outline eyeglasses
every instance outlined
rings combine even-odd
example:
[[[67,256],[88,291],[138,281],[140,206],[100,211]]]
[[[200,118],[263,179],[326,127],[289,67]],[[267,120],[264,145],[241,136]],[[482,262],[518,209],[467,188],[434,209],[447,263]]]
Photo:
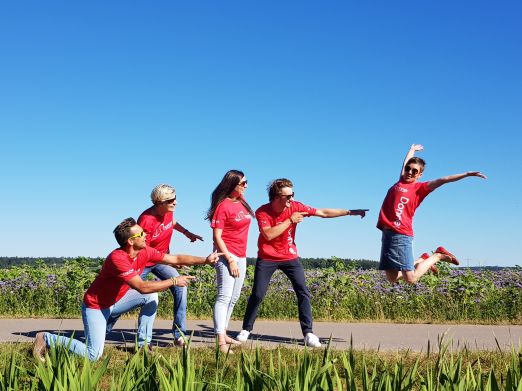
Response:
[[[245,180],[240,182],[239,181],[238,186],[244,187],[248,184],[248,180]]]
[[[169,199],[164,201],[161,201],[166,204],[172,204],[176,201],[176,197],[175,195],[173,199]]]
[[[284,198],[285,196],[287,200],[289,200],[294,197],[294,193],[295,194],[293,191],[292,193],[288,195],[284,194],[279,194],[279,197]]]
[[[146,233],[142,230],[141,232],[133,235],[128,238],[131,239],[136,238],[140,237],[140,238],[144,236],[145,234]]]
[[[419,170],[414,168],[409,167],[411,166],[406,166],[404,170],[405,170],[406,173],[412,172],[412,175],[417,175],[419,172]]]

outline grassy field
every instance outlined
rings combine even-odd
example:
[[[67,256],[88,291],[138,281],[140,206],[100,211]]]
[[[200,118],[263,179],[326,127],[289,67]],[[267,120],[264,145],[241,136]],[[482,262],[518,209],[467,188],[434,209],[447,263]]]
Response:
[[[110,346],[102,360],[93,364],[83,359],[70,355],[63,349],[52,349],[45,364],[36,361],[31,357],[29,344],[0,344],[0,390],[208,390],[454,390],[522,390],[522,352],[511,351],[481,352],[463,350],[455,353],[447,350],[442,341],[434,352],[428,345],[424,353],[400,352],[394,354],[372,351],[334,351],[327,348],[313,351],[281,348],[272,350],[244,349],[238,354],[227,356],[211,348],[157,348],[152,355],[139,352],[127,352]]]

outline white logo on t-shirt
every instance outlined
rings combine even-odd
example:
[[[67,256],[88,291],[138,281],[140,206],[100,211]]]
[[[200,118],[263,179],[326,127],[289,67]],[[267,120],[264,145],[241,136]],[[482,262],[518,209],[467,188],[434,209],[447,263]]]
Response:
[[[395,220],[394,225],[398,228],[401,224],[403,211],[405,206],[409,201],[409,198],[402,196],[400,199],[400,201],[395,210],[397,219]]]
[[[163,223],[158,226],[154,232],[152,237],[155,238],[161,235],[161,233],[171,228],[173,224],[172,221],[165,225]]]

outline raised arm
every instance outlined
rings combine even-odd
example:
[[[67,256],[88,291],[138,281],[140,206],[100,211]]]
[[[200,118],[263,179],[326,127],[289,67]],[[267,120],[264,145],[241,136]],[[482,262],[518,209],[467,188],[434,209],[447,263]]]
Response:
[[[467,177],[474,176],[484,179],[488,178],[485,175],[480,172],[476,171],[472,171],[463,173],[459,174],[456,174],[440,178],[429,182],[428,185],[429,187],[432,191],[445,184],[451,182],[459,181],[460,180]]]
[[[404,171],[404,169],[407,163],[415,154],[415,152],[424,150],[423,149],[423,146],[419,144],[412,144],[407,154],[406,155],[402,165],[401,171],[399,179],[401,179],[403,175]]]
[[[321,209],[316,209],[316,213],[315,216],[323,218],[332,218],[350,215],[353,216],[361,216],[361,218],[364,218],[366,213],[370,209],[355,209],[351,210],[339,209],[323,208],[319,208]]]

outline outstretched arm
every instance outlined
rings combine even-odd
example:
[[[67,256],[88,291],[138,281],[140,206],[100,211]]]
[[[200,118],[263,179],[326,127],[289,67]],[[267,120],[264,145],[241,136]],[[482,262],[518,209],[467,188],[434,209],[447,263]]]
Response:
[[[165,280],[157,281],[143,281],[140,276],[135,276],[130,279],[126,282],[131,288],[137,290],[139,293],[144,294],[163,291],[173,286],[179,286],[183,287],[188,285],[191,280],[195,279],[195,276],[183,276],[173,277]]]
[[[450,182],[454,182],[470,176],[474,176],[485,179],[487,178],[485,175],[480,172],[476,171],[465,172],[467,173],[456,174],[440,178],[429,182],[428,185],[429,187],[432,191],[445,184]]]
[[[191,232],[180,224],[179,222],[175,221],[174,220],[174,224],[173,228],[177,231],[183,234],[192,242],[194,242],[198,240],[203,241],[203,238],[200,236]]]
[[[323,218],[333,218],[337,217],[350,215],[357,216],[361,216],[361,218],[364,218],[366,213],[370,209],[357,209],[349,210],[341,209],[321,208],[316,210],[315,216]]]
[[[224,255],[221,253],[213,252],[205,258],[196,256],[188,255],[179,255],[181,254],[174,255],[168,254],[164,254],[163,259],[159,261],[159,263],[166,264],[176,267],[177,266],[184,266],[208,264],[212,265],[216,263],[221,255]]]
[[[400,179],[402,178],[404,171],[404,169],[408,161],[413,157],[414,157],[415,152],[424,150],[423,149],[423,146],[419,144],[412,144],[403,162],[402,169],[401,167]]]

